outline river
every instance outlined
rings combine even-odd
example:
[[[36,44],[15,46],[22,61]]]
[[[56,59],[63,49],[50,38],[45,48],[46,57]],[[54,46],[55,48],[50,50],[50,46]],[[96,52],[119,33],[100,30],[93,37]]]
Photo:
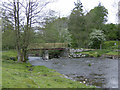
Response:
[[[101,58],[83,58],[75,59],[65,58],[46,60],[48,61],[44,60],[43,61],[41,57],[29,57],[29,61],[31,64],[36,66],[37,65],[43,65],[49,68],[54,69],[58,72],[65,75],[67,78],[78,81],[82,83],[84,83],[88,85],[94,85],[99,88],[118,88],[118,60],[113,59]]]

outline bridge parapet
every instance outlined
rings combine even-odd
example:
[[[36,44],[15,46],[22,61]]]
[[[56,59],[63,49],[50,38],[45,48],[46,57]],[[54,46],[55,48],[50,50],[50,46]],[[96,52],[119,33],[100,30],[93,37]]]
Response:
[[[68,48],[68,44],[66,43],[38,43],[40,44],[36,43],[32,43],[34,44],[30,44],[28,47],[28,49],[45,49],[58,48]]]

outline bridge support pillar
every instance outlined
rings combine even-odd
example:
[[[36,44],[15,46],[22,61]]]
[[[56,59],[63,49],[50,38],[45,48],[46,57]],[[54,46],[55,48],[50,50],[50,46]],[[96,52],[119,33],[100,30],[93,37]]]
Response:
[[[69,55],[69,51],[68,53],[69,49],[66,48],[65,50],[64,48],[63,57],[68,57]]]
[[[49,51],[47,50],[45,50],[43,56],[43,60],[48,60],[49,58]]]

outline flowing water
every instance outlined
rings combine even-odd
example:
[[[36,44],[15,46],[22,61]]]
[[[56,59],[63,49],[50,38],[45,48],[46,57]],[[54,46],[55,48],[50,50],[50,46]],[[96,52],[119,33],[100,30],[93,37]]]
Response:
[[[49,68],[54,69],[60,73],[65,75],[67,78],[78,81],[81,83],[84,83],[88,85],[94,85],[99,88],[118,88],[118,60],[109,59],[105,58],[83,58],[75,59],[65,58],[46,60],[48,61],[44,60],[43,61],[41,57],[29,57],[29,62],[33,65],[43,65]]]

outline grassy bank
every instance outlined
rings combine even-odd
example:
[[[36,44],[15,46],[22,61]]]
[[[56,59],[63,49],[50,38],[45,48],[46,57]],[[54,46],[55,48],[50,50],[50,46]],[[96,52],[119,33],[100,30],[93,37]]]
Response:
[[[76,52],[76,54],[81,54],[79,53],[84,54],[86,54],[88,58],[89,57],[99,57],[103,55],[109,55],[107,56],[112,55],[119,56],[120,58],[119,52],[120,54],[120,51],[117,50],[120,50],[120,46],[118,45],[120,45],[120,41],[105,41],[102,45],[102,49],[101,50],[99,49],[94,49],[96,50],[92,49],[94,50],[90,49],[92,50],[90,51]],[[79,48],[78,47],[78,49],[79,49]],[[84,47],[84,49],[85,49],[85,48]]]
[[[99,57],[103,55],[118,55],[118,51],[116,50],[105,49],[99,50],[101,49],[97,49],[92,51],[87,51],[81,52],[79,53],[86,54],[87,54],[91,57]]]
[[[7,51],[9,52],[5,51],[7,52],[3,52],[2,69],[2,82],[3,88],[95,88],[92,86],[87,86],[84,84],[64,78],[65,77],[61,74],[52,69],[50,69],[44,66],[32,66],[31,64],[27,63],[18,63],[12,60],[9,60],[9,56],[10,57],[16,57],[16,51]],[[8,60],[6,60],[7,58]]]

